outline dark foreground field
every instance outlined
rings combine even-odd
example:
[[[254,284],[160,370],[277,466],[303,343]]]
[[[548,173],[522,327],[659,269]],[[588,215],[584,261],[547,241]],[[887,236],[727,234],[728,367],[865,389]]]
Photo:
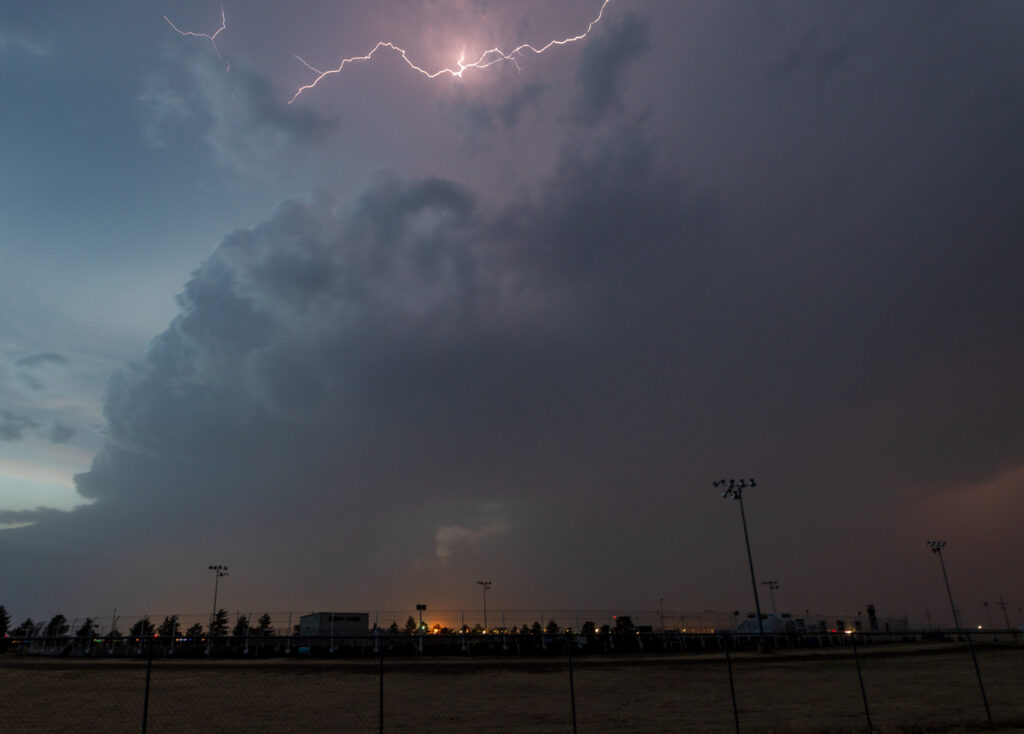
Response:
[[[378,732],[381,677],[376,661],[332,662],[254,661],[153,661],[147,732]],[[386,660],[384,671],[384,729],[390,732],[572,732],[572,706],[568,669],[564,660],[454,659]],[[712,655],[577,659],[574,670],[576,718],[579,732],[723,732],[735,730],[724,656]],[[5,732],[137,732],[142,730],[145,660],[63,660],[7,655],[0,657],[1,730]],[[734,675],[741,727],[743,732],[867,732],[863,702],[850,650],[829,654],[734,655]],[[863,650],[861,660],[874,730],[882,732],[953,732],[981,730],[986,716],[969,654],[959,647],[917,647]],[[1024,731],[1024,647],[981,648],[979,658],[993,717],[1000,731]]]

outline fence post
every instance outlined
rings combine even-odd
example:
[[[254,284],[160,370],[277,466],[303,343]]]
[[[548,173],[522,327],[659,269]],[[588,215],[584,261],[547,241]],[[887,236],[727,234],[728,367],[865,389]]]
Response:
[[[872,734],[874,730],[872,725],[863,677],[859,657],[856,640],[856,631],[850,637],[852,644],[853,653],[856,666],[859,683],[863,701],[867,725],[869,734]]]
[[[146,734],[148,718],[148,711],[150,687],[152,660],[152,636],[148,641],[148,649],[146,671],[145,688],[143,712],[142,727],[142,734]]]
[[[989,729],[994,726],[992,717],[977,658],[971,636],[970,631],[965,630],[965,633],[977,678],[986,714]]]
[[[725,650],[732,707],[734,716],[735,728],[736,734],[740,734],[740,727],[735,692],[734,682],[730,651],[730,635],[727,633],[723,635],[723,639]]]
[[[378,638],[379,664],[379,733],[383,734],[384,730],[384,645],[382,640]]]
[[[566,640],[567,656],[568,662],[570,695],[572,719],[572,730],[573,734],[577,734],[577,723],[574,686],[574,677],[572,653],[572,645],[574,641],[570,639],[570,635],[566,634]]]

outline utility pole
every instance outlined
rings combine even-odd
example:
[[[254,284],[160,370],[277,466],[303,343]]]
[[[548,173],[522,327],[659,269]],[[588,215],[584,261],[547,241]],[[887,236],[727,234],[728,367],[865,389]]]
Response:
[[[742,498],[742,492],[745,487],[756,487],[756,481],[752,478],[748,480],[723,479],[713,482],[714,487],[726,486],[726,490],[722,494],[722,498],[732,498],[739,503],[752,585],[762,650],[767,650],[766,641],[760,609],[757,585],[754,570],[745,515]]]

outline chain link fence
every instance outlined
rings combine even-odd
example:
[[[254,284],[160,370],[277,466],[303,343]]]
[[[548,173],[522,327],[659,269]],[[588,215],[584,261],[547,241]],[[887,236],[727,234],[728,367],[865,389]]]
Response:
[[[503,731],[514,732],[805,731],[945,731],[987,726],[1024,727],[1024,648],[1009,629],[974,640],[979,668],[973,668],[966,641],[942,631],[897,636],[856,632],[773,635],[627,632],[496,634],[391,633],[381,629],[369,636],[168,638],[27,638],[7,640],[0,662],[5,732],[387,732]]]

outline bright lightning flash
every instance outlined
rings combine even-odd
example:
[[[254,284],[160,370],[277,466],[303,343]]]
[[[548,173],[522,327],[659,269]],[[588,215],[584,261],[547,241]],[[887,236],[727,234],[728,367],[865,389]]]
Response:
[[[178,28],[167,16],[163,16],[165,21],[171,26],[173,30],[183,36],[190,36],[208,39],[213,47],[218,57],[226,65],[226,71],[230,71],[230,63],[224,59],[220,52],[215,40],[220,33],[226,29],[226,19],[223,7],[221,7],[221,11],[222,21],[220,26],[212,35],[208,34],[198,33],[191,31],[184,31]]]
[[[366,55],[344,58],[336,68],[325,70],[318,69],[296,55],[296,59],[318,76],[311,83],[301,86],[287,104],[292,104],[302,93],[317,86],[325,77],[341,72],[347,64],[370,61],[377,51],[383,48],[388,48],[398,53],[404,62],[413,70],[431,79],[444,75],[448,75],[454,78],[461,78],[467,69],[483,69],[501,62],[510,62],[520,71],[518,60],[527,50],[538,56],[552,47],[568,45],[585,39],[597,23],[601,21],[606,7],[612,0],[603,0],[598,13],[583,32],[575,36],[550,41],[539,48],[527,43],[522,44],[507,52],[495,47],[484,52],[474,61],[466,63],[464,49],[455,66],[431,71],[417,65],[410,60],[405,49],[387,41],[380,41]]]

